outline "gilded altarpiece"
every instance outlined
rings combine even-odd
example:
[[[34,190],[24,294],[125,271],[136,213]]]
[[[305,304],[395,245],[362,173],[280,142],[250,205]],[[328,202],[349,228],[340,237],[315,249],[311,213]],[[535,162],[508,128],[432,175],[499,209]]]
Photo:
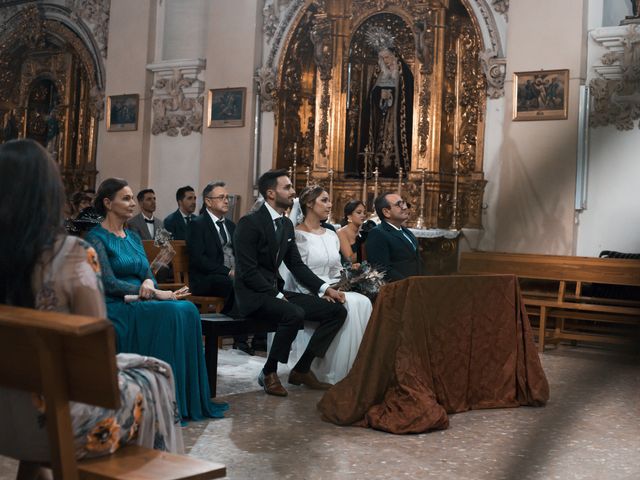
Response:
[[[2,121],[0,132],[0,141],[6,141],[15,138],[31,138],[42,144],[50,153],[60,167],[65,186],[69,192],[95,187],[96,167],[97,123],[102,115],[103,99],[96,81],[95,65],[83,42],[61,22],[45,18],[36,7],[27,7],[12,19],[9,31],[5,31],[0,46],[0,117]]]
[[[326,184],[332,178],[335,219],[347,201],[355,198],[364,199],[371,210],[374,195],[386,191],[400,191],[413,207],[409,225],[430,228],[481,228],[482,201],[485,183],[482,166],[485,102],[487,87],[480,60],[483,47],[478,27],[460,0],[310,0],[298,12],[284,45],[277,71],[276,138],[274,165],[278,168],[291,168],[295,161],[296,189],[301,189],[308,179]],[[384,104],[384,97],[390,109],[397,108],[392,119],[398,127],[387,131],[396,144],[386,150],[373,140],[374,131],[371,110]],[[400,80],[388,88],[383,81],[383,50],[392,52]],[[381,96],[373,97],[376,86],[389,90]]]

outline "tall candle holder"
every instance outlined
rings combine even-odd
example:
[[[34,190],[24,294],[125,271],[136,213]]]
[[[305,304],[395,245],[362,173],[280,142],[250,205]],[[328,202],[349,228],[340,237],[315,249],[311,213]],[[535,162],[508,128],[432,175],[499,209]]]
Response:
[[[329,200],[333,205],[333,179],[334,173],[333,169],[328,170],[329,184]],[[335,223],[333,217],[333,209],[331,209],[329,213],[328,219],[327,222],[331,224]]]
[[[458,191],[459,169],[459,153],[456,148],[454,155],[454,186],[452,202],[452,221],[450,225],[450,230],[459,230],[458,219]]]
[[[307,166],[305,170],[306,181],[306,185],[304,186],[308,187],[310,184],[310,172],[311,170],[309,166]]]
[[[402,189],[402,181],[403,171],[402,167],[399,167],[398,172],[398,195],[401,195]]]
[[[363,176],[362,197],[362,201],[366,208],[367,205],[367,188],[368,166],[369,160],[372,155],[370,151],[369,146],[366,145],[364,155],[364,169]]]
[[[420,211],[419,216],[416,223],[416,228],[421,229],[425,228],[426,221],[424,217],[425,201],[425,170],[423,167],[421,170],[421,181],[420,204]]]
[[[293,155],[292,176],[292,183],[295,191],[296,185],[297,161],[297,142],[294,142],[293,151]]]
[[[373,172],[374,178],[374,200],[378,197],[379,181],[379,170],[377,166]]]

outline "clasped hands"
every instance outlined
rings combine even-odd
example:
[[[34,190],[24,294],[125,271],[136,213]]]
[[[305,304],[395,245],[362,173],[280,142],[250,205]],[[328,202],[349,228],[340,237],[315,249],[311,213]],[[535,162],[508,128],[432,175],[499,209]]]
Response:
[[[335,303],[335,302],[344,303],[345,301],[345,293],[330,287],[326,289],[326,290],[322,298],[330,302]]]
[[[189,288],[185,286],[175,291],[156,289],[152,280],[146,279],[141,285],[139,291],[139,298],[143,300],[148,300],[152,299],[161,300],[178,300],[191,295]]]

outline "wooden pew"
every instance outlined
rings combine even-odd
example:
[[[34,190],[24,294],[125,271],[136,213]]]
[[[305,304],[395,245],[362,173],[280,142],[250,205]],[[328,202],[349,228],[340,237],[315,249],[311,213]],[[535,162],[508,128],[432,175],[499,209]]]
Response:
[[[172,240],[171,243],[175,251],[175,255],[171,263],[174,279],[174,283],[168,284],[159,284],[159,288],[174,290],[185,285],[189,285],[189,260],[187,247],[185,240]],[[209,313],[218,313],[224,308],[224,298],[212,296],[200,296],[192,295],[186,298],[198,306],[200,313],[204,314]],[[148,260],[151,263],[158,253],[160,249],[155,246],[153,240],[144,240],[143,243]]]
[[[538,342],[540,352],[544,350],[545,341],[557,342],[561,340],[588,341],[603,343],[624,344],[630,340],[623,335],[627,330],[632,331],[640,325],[640,301],[583,296],[582,290],[585,283],[595,283],[634,286],[640,285],[640,260],[505,253],[476,251],[461,253],[458,273],[469,274],[514,274],[520,278],[524,302],[529,314],[538,315],[540,320]],[[550,337],[546,340],[546,324],[548,318],[555,318],[555,327]],[[576,320],[574,325],[567,325],[564,320]],[[620,326],[628,329],[620,332]]]
[[[111,455],[77,462],[75,457],[69,401],[76,401],[116,410],[120,405],[115,349],[115,335],[111,323],[103,319],[0,305],[0,386],[44,394],[46,404],[47,430],[51,452],[51,462],[55,478],[59,480],[154,479],[184,479],[201,480],[225,477],[225,466],[190,457],[166,453],[137,446],[125,446]]]

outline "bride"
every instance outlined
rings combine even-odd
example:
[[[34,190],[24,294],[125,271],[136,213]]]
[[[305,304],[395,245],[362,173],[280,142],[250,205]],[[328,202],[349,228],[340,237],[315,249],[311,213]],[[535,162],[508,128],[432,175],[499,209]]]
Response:
[[[328,193],[320,186],[309,186],[302,190],[299,199],[299,203],[303,218],[302,222],[296,228],[296,242],[303,261],[315,274],[327,283],[333,283],[339,280],[342,268],[340,256],[340,242],[335,232],[322,226],[321,223],[328,217],[332,205]],[[371,302],[366,296],[353,292],[345,292],[346,298],[345,306],[348,313],[347,319],[323,358],[316,358],[311,368],[320,381],[336,384],[347,375],[355,359],[372,310]],[[308,327],[314,324],[305,325],[304,335],[301,331],[294,343],[290,361],[295,361],[296,352],[303,352],[312,331]],[[304,288],[296,283],[293,276],[284,271],[285,290],[308,293]],[[292,220],[296,223],[297,215],[292,212]]]

